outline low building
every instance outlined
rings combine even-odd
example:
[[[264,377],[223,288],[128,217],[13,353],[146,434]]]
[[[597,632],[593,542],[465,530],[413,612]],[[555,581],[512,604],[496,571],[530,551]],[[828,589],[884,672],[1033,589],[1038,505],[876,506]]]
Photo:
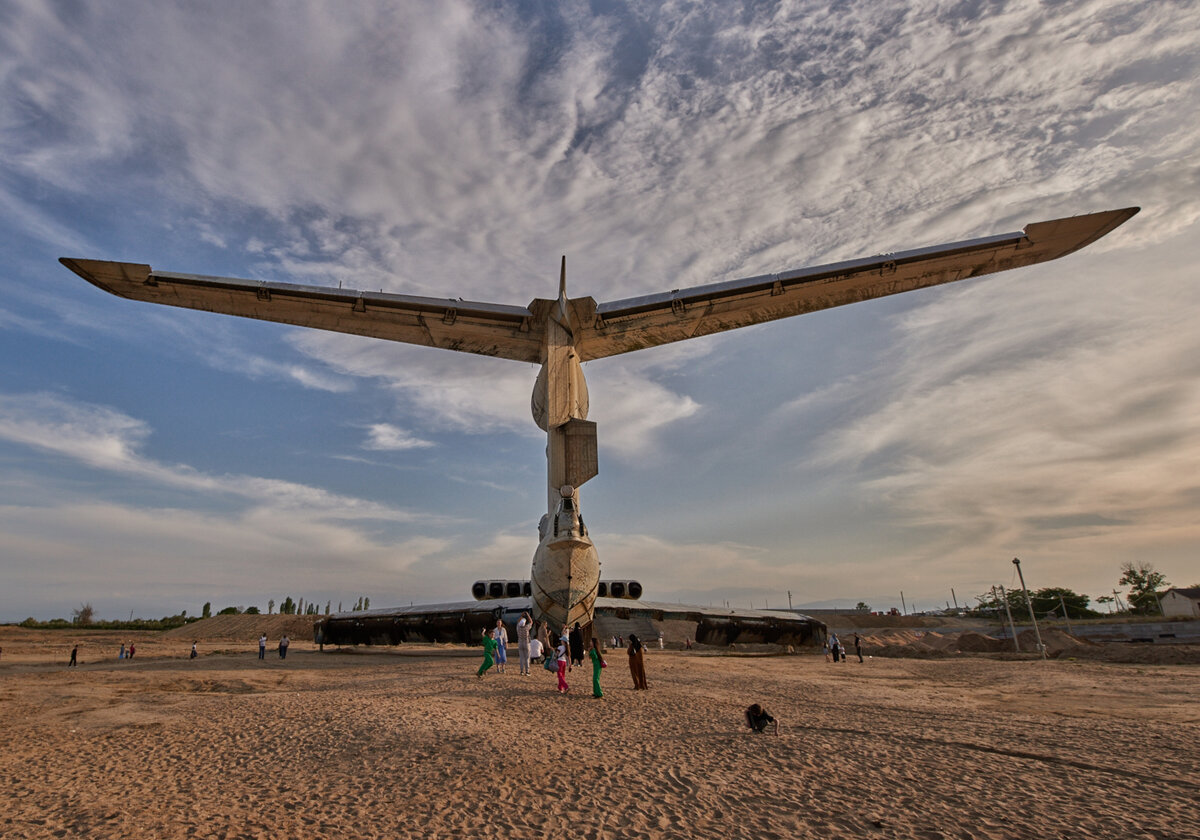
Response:
[[[1160,598],[1160,604],[1164,616],[1171,617],[1179,616],[1200,617],[1200,587],[1186,588],[1171,587]]]

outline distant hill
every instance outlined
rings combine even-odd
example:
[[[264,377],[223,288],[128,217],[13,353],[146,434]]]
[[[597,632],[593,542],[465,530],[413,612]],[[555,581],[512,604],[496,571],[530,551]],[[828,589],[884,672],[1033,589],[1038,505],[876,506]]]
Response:
[[[314,622],[324,616],[302,615],[241,615],[218,615],[161,633],[163,638],[183,638],[210,641],[255,642],[264,632],[273,643],[286,633],[290,638],[312,640]]]

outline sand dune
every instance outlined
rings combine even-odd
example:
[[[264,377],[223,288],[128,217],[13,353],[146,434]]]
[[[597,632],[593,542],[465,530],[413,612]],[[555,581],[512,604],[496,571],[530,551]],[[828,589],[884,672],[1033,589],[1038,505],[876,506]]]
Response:
[[[610,652],[603,699],[593,699],[581,671],[571,674],[572,695],[557,696],[549,673],[474,676],[477,651],[448,647],[321,654],[306,646],[260,663],[253,653],[207,654],[191,662],[167,651],[128,663],[105,658],[70,670],[19,655],[24,643],[0,632],[0,713],[6,744],[0,759],[0,833],[5,838],[93,837],[234,838],[601,837],[1196,838],[1195,803],[1200,793],[1200,710],[1195,702],[1196,666],[1142,667],[1065,661],[889,660],[828,664],[819,656],[730,657],[650,651],[648,692],[633,692],[620,651]],[[750,734],[741,724],[742,707],[760,701],[784,723],[780,737]]]

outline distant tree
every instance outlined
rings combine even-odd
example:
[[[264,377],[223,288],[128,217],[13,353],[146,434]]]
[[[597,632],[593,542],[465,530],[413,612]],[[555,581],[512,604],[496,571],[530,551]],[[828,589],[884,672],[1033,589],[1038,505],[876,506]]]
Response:
[[[245,614],[255,615],[259,615],[261,610],[256,606],[251,606],[245,609]]]
[[[855,605],[855,610],[859,612],[870,612],[870,606],[864,602],[860,601]]]
[[[1008,609],[1012,612],[1015,619],[1018,619],[1024,614],[1027,619],[1027,613],[1023,594],[1018,590],[1007,590],[1003,599],[989,591],[977,597],[978,605],[972,612],[976,615],[983,616],[1005,617],[1005,601],[1007,601]]]
[[[280,607],[280,614],[284,614],[291,615],[295,613],[295,605],[291,597],[292,596],[286,596]]]
[[[338,611],[339,613],[343,612],[343,603],[339,601],[339,606]]]
[[[211,602],[207,602],[203,605],[202,612],[202,618],[206,619],[211,617],[212,614],[211,609]]]
[[[1099,596],[1095,599],[1098,604],[1112,604],[1115,600],[1112,595],[1103,595]],[[1111,612],[1111,607],[1109,611]]]
[[[268,603],[268,615],[272,614],[275,605],[275,601],[271,598]]]
[[[230,606],[220,610],[217,615],[234,615],[239,614],[239,609],[235,606]]]
[[[185,610],[181,610],[180,617],[186,619],[187,615],[187,611]]]
[[[353,611],[360,611],[362,608],[362,598],[360,597],[356,602],[354,608],[353,606]]]
[[[88,626],[93,623],[94,615],[94,610],[90,602],[82,604],[79,608],[73,610],[73,623],[79,626]]]
[[[1068,618],[1083,618],[1097,616],[1096,612],[1088,608],[1090,600],[1088,596],[1076,593],[1069,589],[1058,587],[1051,587],[1038,590],[1030,595],[1036,615],[1046,615],[1053,613],[1057,615],[1062,613],[1064,604],[1066,609]]]
[[[363,610],[370,610],[370,601],[369,597],[364,597],[363,602]]]
[[[1133,563],[1128,561],[1121,565],[1122,575],[1118,584],[1130,586],[1128,600],[1132,611],[1139,614],[1149,615],[1161,613],[1158,597],[1158,590],[1162,587],[1169,586],[1164,574],[1155,570],[1152,564],[1147,562]]]
[[[297,605],[297,614],[304,614],[304,607],[305,603],[304,598],[300,598]]]
[[[331,613],[331,601],[327,601],[327,603],[325,607],[325,615],[330,615]]]

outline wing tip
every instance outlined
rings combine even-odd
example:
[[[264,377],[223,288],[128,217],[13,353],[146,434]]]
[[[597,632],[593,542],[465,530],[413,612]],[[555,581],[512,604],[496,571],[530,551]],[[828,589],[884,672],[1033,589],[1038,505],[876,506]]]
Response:
[[[1044,259],[1055,259],[1072,253],[1088,246],[1115,230],[1141,211],[1141,206],[1132,206],[1124,208],[1092,213],[1029,224],[1024,228],[1023,233],[1033,244],[1046,246],[1052,255],[1047,255]]]
[[[121,297],[130,297],[121,291],[122,284],[127,287],[132,284],[146,282],[152,273],[150,265],[143,264],[65,257],[60,257],[58,262],[85,280],[102,290]]]

